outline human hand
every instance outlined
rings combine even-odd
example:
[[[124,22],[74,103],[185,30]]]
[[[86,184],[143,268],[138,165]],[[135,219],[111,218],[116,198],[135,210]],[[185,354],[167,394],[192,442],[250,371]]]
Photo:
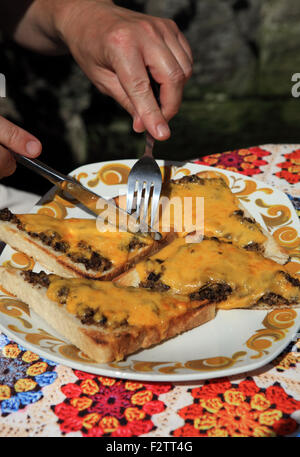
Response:
[[[116,6],[109,0],[66,0],[59,3],[60,7],[55,10],[53,15],[60,38],[67,45],[76,61],[90,79],[101,92],[112,97],[128,111],[133,118],[133,127],[136,132],[147,130],[158,140],[166,140],[170,135],[168,121],[178,112],[181,102],[184,85],[191,76],[193,59],[189,44],[174,22],[169,19],[162,19],[135,12]],[[160,85],[160,99],[161,107],[159,107],[152,92],[147,72],[148,67],[153,77]]]
[[[32,158],[38,156],[42,150],[41,144],[34,136],[4,118],[0,115],[0,179],[13,174],[16,168],[16,163],[10,151]]]

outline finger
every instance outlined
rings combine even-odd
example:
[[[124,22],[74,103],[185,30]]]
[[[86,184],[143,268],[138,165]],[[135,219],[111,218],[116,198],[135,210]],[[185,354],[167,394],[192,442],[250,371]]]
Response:
[[[140,133],[144,132],[146,130],[143,122],[140,116],[137,114],[133,121],[133,128],[135,132]]]
[[[141,119],[120,83],[120,82],[116,74],[111,71],[106,69],[98,68],[91,79],[92,79],[96,87],[103,93],[112,97],[132,116],[133,120],[133,128],[136,132],[140,133],[144,131],[145,127]]]
[[[162,113],[165,119],[168,121],[178,113],[181,104],[184,86],[186,81],[186,77],[181,67],[167,45],[163,43],[158,49],[153,48],[145,50],[145,60],[149,65],[150,71],[155,79],[160,85],[160,98]]]
[[[177,37],[182,47],[185,51],[189,58],[191,64],[192,66],[194,62],[193,55],[191,48],[188,41],[184,35],[179,31],[178,32]]]
[[[165,19],[161,25],[161,32],[163,36],[172,33],[176,38],[184,50],[190,61],[191,65],[193,65],[193,56],[191,48],[187,39],[184,35],[180,30],[177,25],[174,21],[169,19]]]
[[[122,87],[117,77],[114,85],[110,84],[110,91],[112,91],[110,94],[124,109],[128,111],[131,115],[133,119],[133,128],[135,132],[140,133],[144,132],[146,130],[143,122],[141,118],[134,107],[126,93]]]
[[[17,153],[24,155],[24,156],[35,157],[39,155],[41,151],[42,147],[40,142],[32,135],[26,131],[4,118],[0,116],[0,144],[5,147]]]
[[[143,122],[129,98],[120,83],[117,77],[114,83],[110,83],[109,95],[110,95],[132,116],[133,120],[133,128],[135,132],[140,133],[145,132],[145,127]]]
[[[9,176],[15,172],[16,168],[16,163],[11,153],[5,148],[1,146],[0,147],[0,179]]]
[[[165,42],[168,47],[180,66],[187,80],[191,77],[192,73],[192,63],[191,59],[189,55],[184,48],[178,38],[178,36],[172,33],[165,33],[164,38]]]
[[[170,130],[160,108],[157,103],[153,93],[147,73],[144,60],[139,49],[130,47],[128,52],[119,53],[118,59],[116,59],[114,69],[123,88],[139,117],[142,121],[146,129],[151,133],[153,137],[159,140],[166,140],[170,135]],[[136,121],[135,125],[139,124],[139,121]]]

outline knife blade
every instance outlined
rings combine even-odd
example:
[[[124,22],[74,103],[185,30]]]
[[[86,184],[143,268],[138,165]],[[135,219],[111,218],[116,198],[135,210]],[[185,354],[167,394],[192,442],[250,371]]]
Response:
[[[108,200],[91,191],[85,187],[78,181],[71,176],[63,174],[36,159],[32,159],[13,153],[16,161],[26,167],[47,179],[58,188],[64,192],[68,193],[80,203],[79,207],[94,217],[102,219],[103,226],[108,228],[107,224],[117,227],[119,231],[127,231],[133,233],[138,236],[150,236],[155,240],[159,240],[163,237],[160,233],[152,229],[146,223],[139,223],[136,217],[132,214],[127,213],[125,210],[118,207],[113,200]]]

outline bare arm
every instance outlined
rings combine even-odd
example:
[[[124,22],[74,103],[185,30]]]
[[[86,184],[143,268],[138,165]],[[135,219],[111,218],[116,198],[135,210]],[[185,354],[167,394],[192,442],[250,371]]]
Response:
[[[50,26],[52,19],[47,16],[47,10],[40,11],[42,4],[33,0],[1,0],[0,9],[0,28],[3,30],[17,42],[21,45],[28,48],[43,54],[53,54],[55,55],[69,52],[66,47],[54,33],[50,34],[51,26]]]
[[[133,128],[140,132],[146,128],[158,139],[166,139],[169,135],[168,122],[178,111],[181,103],[183,88],[192,71],[192,53],[186,40],[173,21],[149,16],[116,6],[111,0],[34,0],[29,6],[14,31],[14,38],[21,44],[43,53],[60,53],[68,49],[83,70],[100,91],[113,97],[133,116]],[[145,67],[150,69],[153,76],[161,86],[161,111],[157,105],[151,90]]]
[[[117,6],[110,0],[28,0],[22,3],[23,7],[14,7],[21,2],[15,0],[1,0],[0,17],[14,16],[12,21],[4,21],[7,29],[18,43],[31,49],[46,54],[59,54],[69,51],[88,77],[101,92],[112,97],[130,113],[133,119],[133,129],[139,133],[146,129],[158,140],[166,140],[170,135],[168,122],[178,112],[182,98],[183,89],[192,72],[192,55],[188,42],[173,21],[142,14]],[[158,105],[152,92],[147,72],[147,68],[160,86],[161,109]]]

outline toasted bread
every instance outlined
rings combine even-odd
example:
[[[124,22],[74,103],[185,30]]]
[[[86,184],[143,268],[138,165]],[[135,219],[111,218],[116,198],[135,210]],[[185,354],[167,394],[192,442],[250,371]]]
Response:
[[[248,250],[258,251],[265,257],[273,260],[280,264],[285,264],[288,260],[288,255],[276,242],[271,235],[254,220],[231,191],[223,179],[214,175],[202,176],[193,175],[165,183],[163,187],[162,198],[168,197],[168,204],[160,208],[159,229],[163,234],[163,239],[156,243],[150,236],[142,237],[125,232],[98,232],[95,220],[87,219],[72,219],[59,220],[49,216],[37,214],[13,215],[7,210],[0,211],[0,239],[16,249],[32,257],[50,272],[66,277],[84,277],[105,280],[111,280],[128,270],[138,262],[158,251],[176,237],[185,237],[188,232],[186,227],[179,227],[170,209],[175,198],[182,200],[187,197],[204,197],[204,236],[217,238]],[[119,206],[124,207],[124,199],[121,197],[115,200]],[[164,225],[167,219],[170,231],[164,233]],[[182,206],[182,216],[184,211]]]
[[[75,219],[75,218],[60,220],[50,216],[35,214],[13,215],[8,209],[0,211],[0,239],[15,249],[24,253],[31,257],[50,272],[66,277],[84,277],[93,279],[110,280],[128,269],[142,258],[153,253],[174,237],[174,233],[170,233],[157,243],[149,236],[141,236],[125,232],[101,232],[97,230],[97,224],[95,219]]]
[[[240,201],[232,192],[223,178],[213,173],[206,174],[201,173],[185,176],[177,180],[172,180],[163,184],[159,217],[157,229],[164,233],[165,224],[170,225],[171,229],[176,232],[178,237],[185,237],[189,232],[188,227],[181,223],[184,219],[184,199],[190,197],[192,201],[190,221],[196,221],[197,206],[195,202],[197,197],[203,197],[204,205],[203,235],[207,237],[215,237],[222,241],[232,243],[236,246],[260,252],[265,257],[273,260],[280,264],[284,264],[289,260],[289,255],[259,223],[255,221]],[[122,208],[126,208],[126,196],[121,196],[116,199],[116,203]],[[172,213],[171,206],[179,199],[176,218]]]
[[[120,285],[128,287],[142,287],[154,290],[169,291],[174,294],[186,295],[191,299],[195,298],[212,300],[221,309],[243,308],[270,308],[286,306],[300,306],[300,280],[296,277],[291,275],[285,267],[271,260],[264,257],[258,252],[250,251],[216,239],[205,239],[200,243],[187,243],[184,238],[177,238],[162,250],[136,265],[133,269],[123,274],[114,280]]]
[[[147,348],[204,323],[214,318],[215,314],[215,305],[205,300],[190,300],[186,297],[174,296],[168,293],[160,293],[147,290],[130,288],[121,288],[111,282],[82,279],[68,279],[59,277],[55,275],[48,275],[43,272],[37,273],[10,268],[0,267],[0,283],[5,285],[6,290],[24,302],[57,331],[92,359],[100,363],[122,360],[126,356],[143,348]]]

